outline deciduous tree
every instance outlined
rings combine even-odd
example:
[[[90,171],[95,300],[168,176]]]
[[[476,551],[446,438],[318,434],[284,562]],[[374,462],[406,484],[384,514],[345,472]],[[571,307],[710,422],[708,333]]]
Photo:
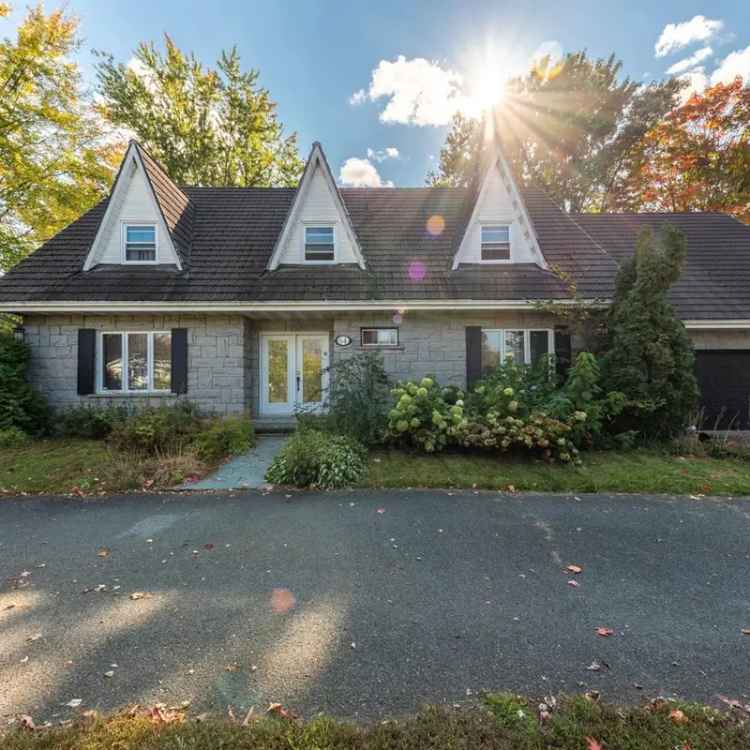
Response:
[[[512,165],[522,182],[540,184],[558,204],[574,211],[599,210],[607,204],[609,194],[621,176],[641,139],[677,102],[682,83],[674,80],[642,86],[621,75],[621,64],[613,55],[606,59],[591,60],[584,51],[567,55],[557,66],[544,61],[527,75],[510,82],[503,98],[493,113],[493,126],[502,140]],[[487,123],[457,115],[442,150],[438,172],[428,175],[431,184],[466,185],[473,179],[475,166],[488,142]]]
[[[633,160],[629,172],[617,185],[612,197],[612,208],[617,210],[692,211],[722,211],[731,213],[746,222],[750,222],[750,88],[744,86],[741,77],[729,84],[718,83],[701,94],[696,93],[683,105],[673,110],[659,123],[647,132]]]
[[[18,27],[15,39],[0,40],[0,269],[7,270],[37,245],[79,216],[106,194],[119,150],[117,144],[106,139],[83,90],[78,67],[70,58],[77,48],[77,21],[59,10],[46,15],[41,4],[30,9]],[[9,5],[0,2],[0,17],[10,12]]]
[[[170,37],[165,36],[165,55],[158,51],[153,43],[141,43],[130,65],[115,62],[112,56],[100,52],[97,70],[103,102],[102,113],[114,125],[131,132],[161,163],[173,179],[184,184],[223,186],[296,186],[302,167],[298,153],[295,133],[285,137],[269,92],[258,84],[258,70],[242,71],[237,49],[222,53],[215,68],[206,67],[192,54],[181,51]]]

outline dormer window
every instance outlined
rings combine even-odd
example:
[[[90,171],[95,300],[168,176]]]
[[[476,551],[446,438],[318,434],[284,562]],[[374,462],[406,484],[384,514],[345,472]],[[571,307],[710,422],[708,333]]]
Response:
[[[335,247],[334,226],[311,225],[305,227],[305,249],[304,256],[306,262],[317,263],[333,262],[335,259]]]
[[[510,226],[507,224],[488,224],[481,227],[481,261],[510,261],[511,257],[510,248]]]
[[[123,228],[124,258],[124,263],[155,263],[157,259],[156,246],[156,226],[152,224],[134,224],[126,223]]]

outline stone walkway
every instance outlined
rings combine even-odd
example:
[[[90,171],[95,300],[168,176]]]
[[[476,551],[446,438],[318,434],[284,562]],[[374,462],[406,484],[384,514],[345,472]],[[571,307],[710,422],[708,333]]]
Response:
[[[250,452],[235,457],[219,467],[216,472],[199,481],[182,485],[179,489],[200,490],[223,490],[256,488],[266,484],[265,474],[273,459],[287,440],[287,435],[259,435],[255,447]]]

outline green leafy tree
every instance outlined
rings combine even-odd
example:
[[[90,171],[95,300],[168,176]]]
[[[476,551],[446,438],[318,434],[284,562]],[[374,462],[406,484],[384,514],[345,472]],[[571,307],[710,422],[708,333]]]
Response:
[[[657,239],[648,228],[639,236],[634,257],[619,271],[614,302],[609,314],[607,349],[602,361],[603,382],[608,389],[624,393],[628,402],[618,425],[619,429],[637,429],[644,437],[659,438],[675,435],[687,426],[690,417],[697,404],[699,393],[694,371],[694,357],[692,344],[686,330],[668,300],[668,291],[680,274],[686,251],[686,238],[677,228],[667,225]]]
[[[7,270],[37,246],[83,213],[105,195],[111,181],[119,148],[117,143],[107,139],[82,87],[78,67],[70,58],[78,47],[77,21],[59,10],[46,15],[41,4],[30,9],[18,27],[15,39],[0,39],[0,269]],[[11,6],[0,2],[0,18],[8,15]]]
[[[161,163],[177,183],[213,186],[295,186],[303,166],[299,158],[295,133],[285,137],[268,91],[258,85],[259,72],[255,70],[243,71],[236,48],[221,54],[215,69],[203,66],[193,53],[185,53],[166,35],[164,55],[151,43],[142,43],[135,52],[134,62],[127,66],[100,52],[97,72],[103,99],[101,112],[113,125],[130,131]]]
[[[494,118],[493,128],[488,128],[487,123],[457,115],[441,152],[438,171],[428,175],[428,183],[459,186],[469,185],[489,140],[484,134],[495,130],[502,139],[511,165],[523,183],[540,185],[562,207],[575,211],[600,210],[607,207],[610,195],[637,154],[637,147],[644,135],[676,105],[683,83],[674,80],[642,86],[621,75],[621,63],[613,55],[606,59],[591,60],[584,51],[567,55],[557,66],[544,61],[527,75],[509,82],[502,102],[490,116]]]

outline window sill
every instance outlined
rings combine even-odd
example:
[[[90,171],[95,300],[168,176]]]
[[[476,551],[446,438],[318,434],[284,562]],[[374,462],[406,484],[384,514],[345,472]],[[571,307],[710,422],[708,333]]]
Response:
[[[162,391],[122,392],[112,391],[110,392],[102,392],[91,394],[87,394],[87,397],[97,399],[108,399],[112,398],[121,399],[156,398],[167,398],[179,395],[172,392]]]
[[[361,345],[357,347],[358,352],[359,351],[365,352],[370,351],[405,351],[405,346],[400,344],[398,345],[371,345],[363,346]]]

